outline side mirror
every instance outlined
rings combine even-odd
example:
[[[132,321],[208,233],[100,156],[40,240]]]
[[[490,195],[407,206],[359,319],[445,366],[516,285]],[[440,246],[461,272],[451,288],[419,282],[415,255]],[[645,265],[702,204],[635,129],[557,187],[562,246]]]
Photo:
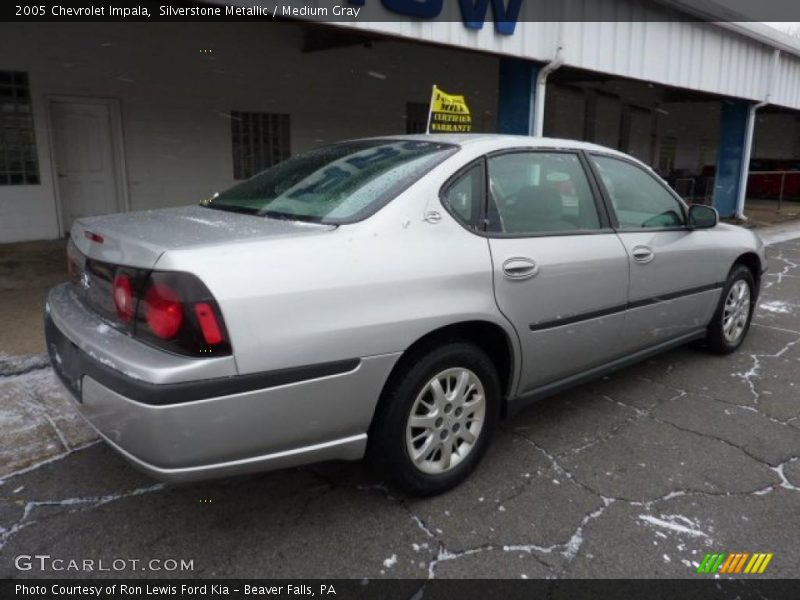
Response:
[[[691,229],[709,229],[715,227],[719,221],[719,215],[716,209],[709,206],[699,204],[695,204],[690,206],[688,214],[688,227]]]

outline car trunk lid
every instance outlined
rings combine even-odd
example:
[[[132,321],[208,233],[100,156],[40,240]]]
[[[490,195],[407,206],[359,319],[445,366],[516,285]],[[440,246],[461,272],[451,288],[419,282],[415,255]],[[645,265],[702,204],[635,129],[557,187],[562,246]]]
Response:
[[[131,213],[123,213],[78,219],[72,227],[71,238],[78,250],[86,257],[112,264],[147,269],[153,268],[160,256],[166,251],[173,249],[212,245],[230,242],[249,241],[287,236],[318,234],[335,229],[335,226],[297,221],[281,220],[213,209],[195,205],[175,208],[149,210]]]

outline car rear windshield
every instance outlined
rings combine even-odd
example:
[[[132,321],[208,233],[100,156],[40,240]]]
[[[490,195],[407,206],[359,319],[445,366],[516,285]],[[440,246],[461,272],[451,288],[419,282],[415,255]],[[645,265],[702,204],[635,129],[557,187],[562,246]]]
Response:
[[[454,145],[415,140],[364,140],[336,144],[303,153],[271,167],[251,178],[203,202],[207,207],[277,218],[336,224],[353,222],[369,216],[458,149]]]

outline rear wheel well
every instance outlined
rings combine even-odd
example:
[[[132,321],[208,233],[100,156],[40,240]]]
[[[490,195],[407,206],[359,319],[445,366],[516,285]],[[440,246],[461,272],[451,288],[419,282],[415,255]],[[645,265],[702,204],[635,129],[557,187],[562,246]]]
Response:
[[[393,384],[395,379],[405,372],[418,356],[442,345],[457,341],[465,341],[473,344],[484,350],[495,367],[501,384],[502,406],[503,414],[513,378],[513,351],[510,339],[507,334],[499,325],[486,321],[467,321],[446,326],[430,332],[417,340],[406,349],[393,368],[382,390],[381,399],[384,395],[384,391]]]
[[[748,268],[751,272],[756,288],[756,294],[760,289],[762,272],[761,271],[761,261],[757,254],[748,251],[747,253],[740,255],[735,261],[733,266],[742,265]]]

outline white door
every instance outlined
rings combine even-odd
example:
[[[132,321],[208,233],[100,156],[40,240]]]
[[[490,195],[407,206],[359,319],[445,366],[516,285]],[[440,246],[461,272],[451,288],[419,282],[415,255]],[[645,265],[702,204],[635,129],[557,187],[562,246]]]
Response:
[[[59,193],[62,209],[62,226],[65,232],[69,231],[74,220],[81,217],[106,214],[119,211],[117,176],[115,165],[110,105],[100,103],[52,102],[51,109]]]

